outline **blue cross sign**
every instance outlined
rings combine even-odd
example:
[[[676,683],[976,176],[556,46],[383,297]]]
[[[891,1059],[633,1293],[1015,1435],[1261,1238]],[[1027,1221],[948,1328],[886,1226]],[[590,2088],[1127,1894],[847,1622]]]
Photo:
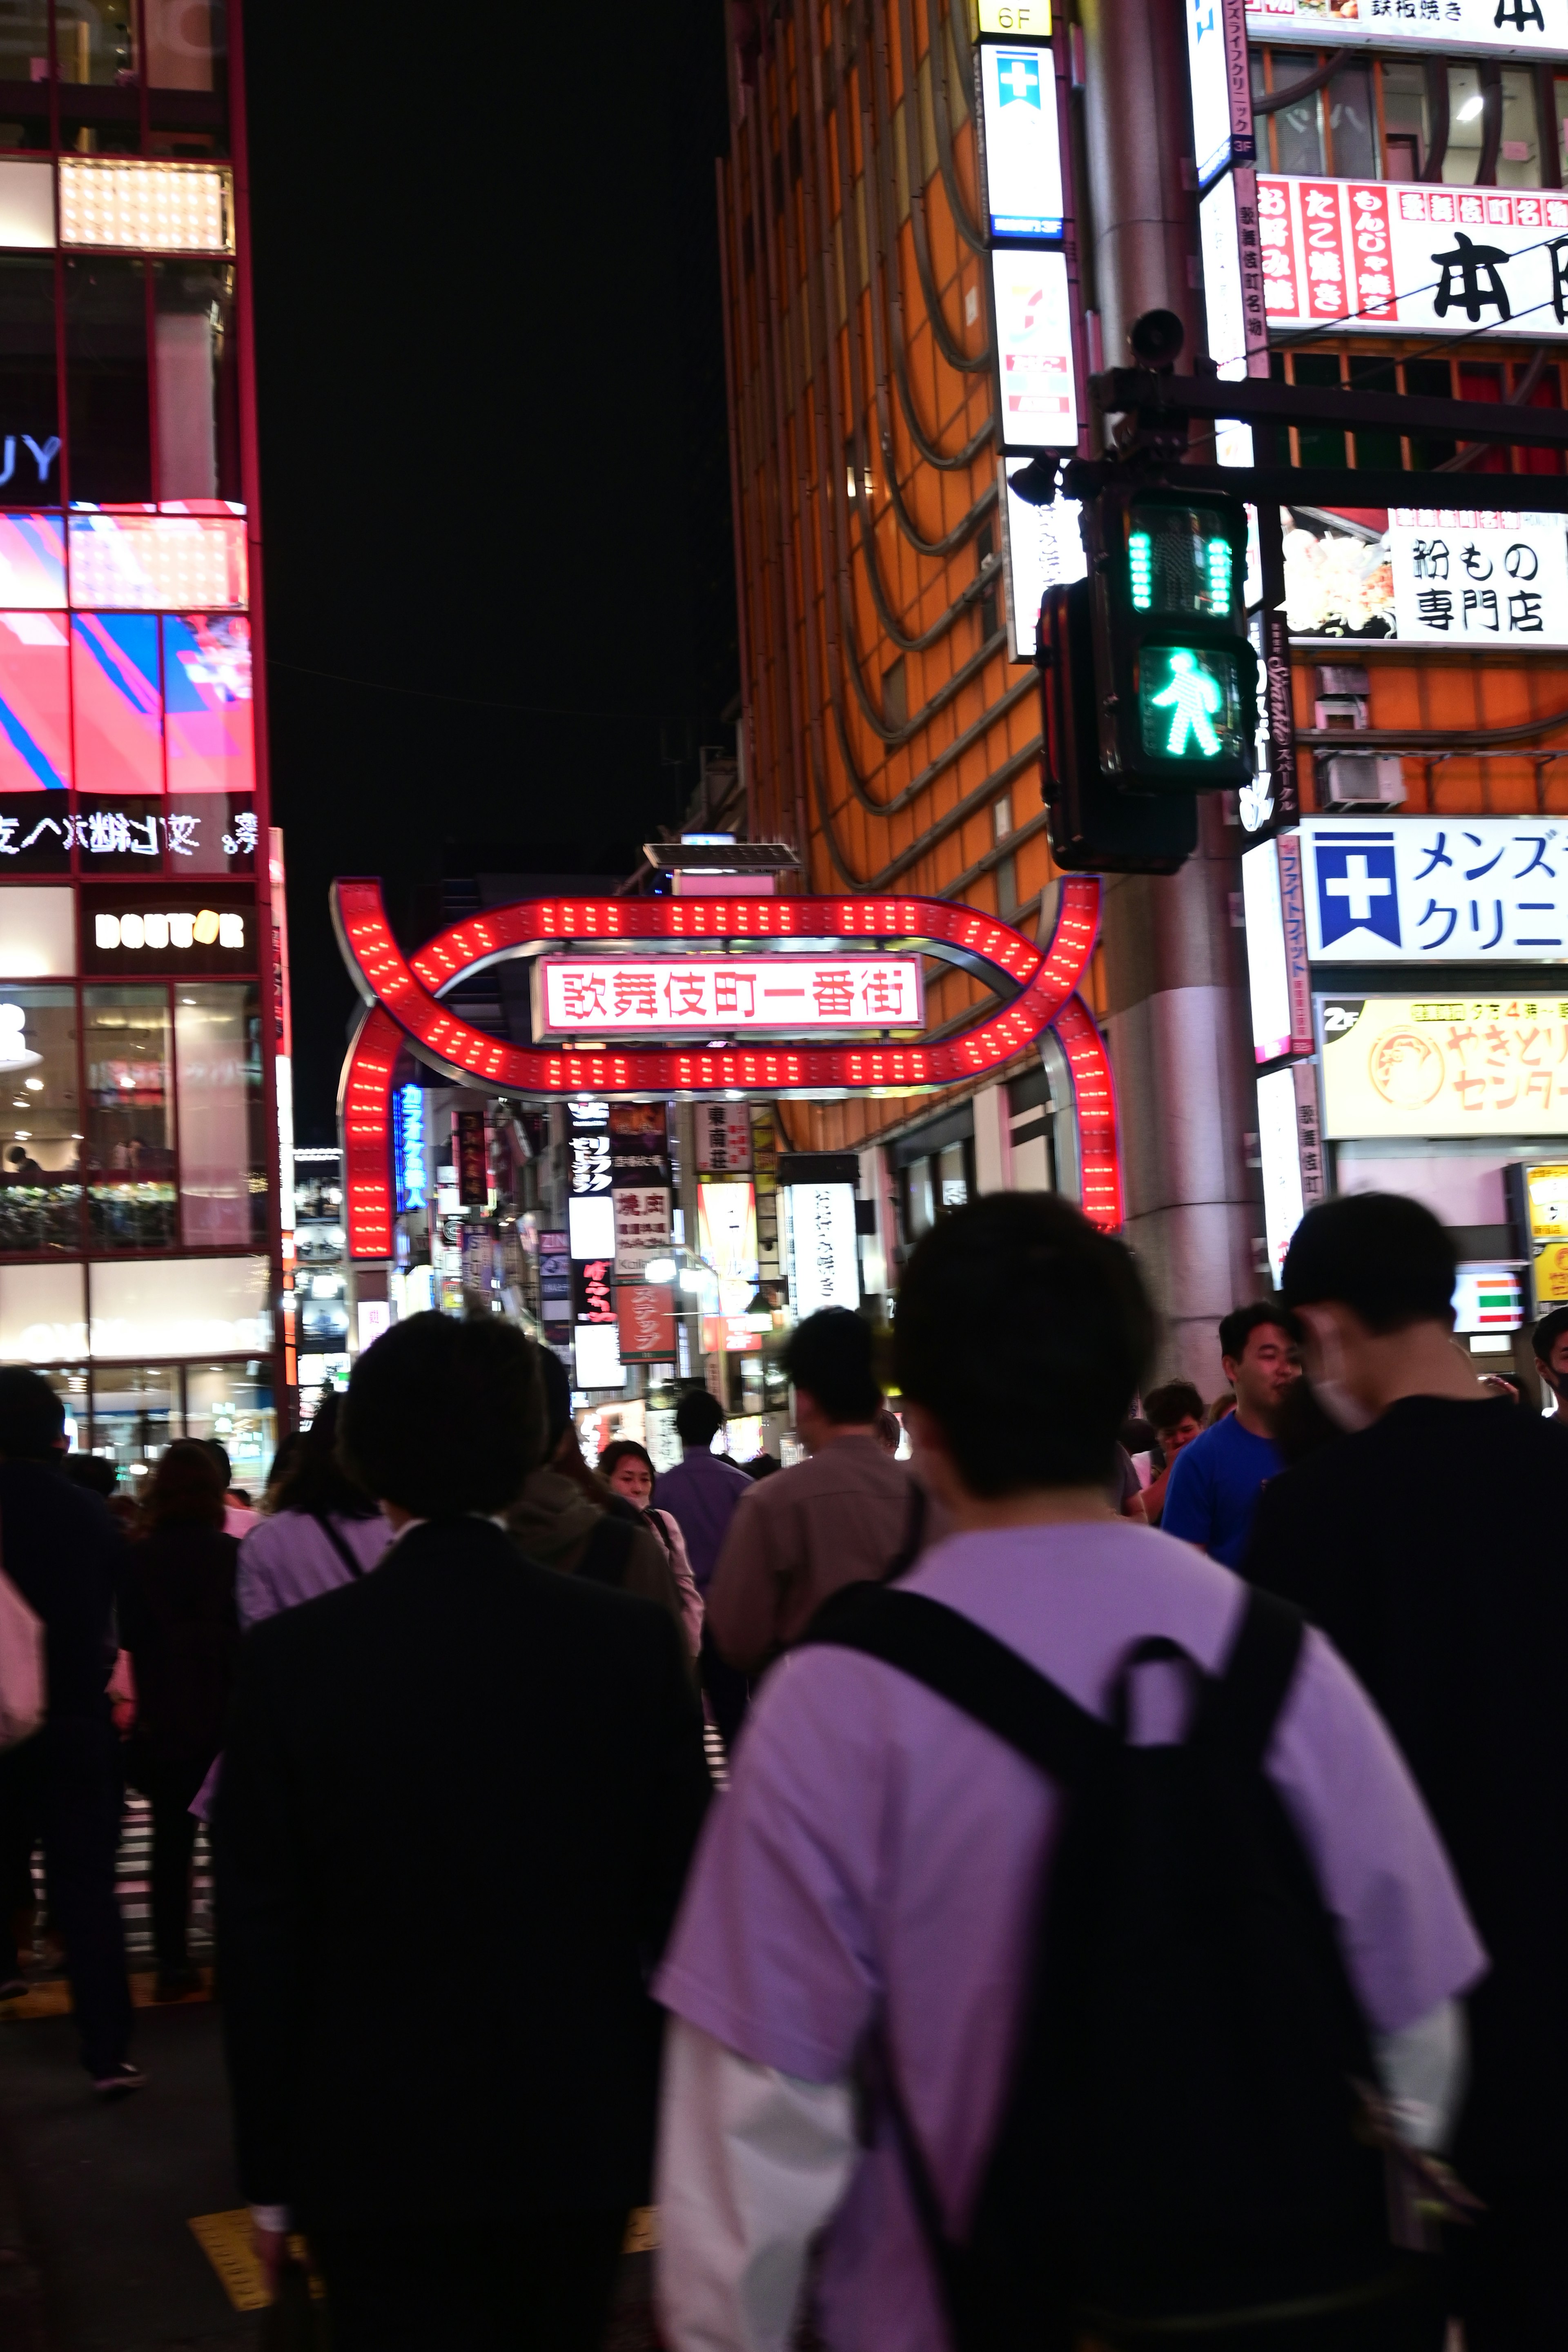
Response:
[[[1021,101],[1038,110],[1041,105],[1039,64],[1037,54],[1027,51],[1002,51],[997,57],[997,76],[1001,108]]]
[[[1402,944],[1397,877],[1393,834],[1359,833],[1337,839],[1319,833],[1313,842],[1321,940],[1325,949],[1355,929],[1366,929],[1396,948]]]

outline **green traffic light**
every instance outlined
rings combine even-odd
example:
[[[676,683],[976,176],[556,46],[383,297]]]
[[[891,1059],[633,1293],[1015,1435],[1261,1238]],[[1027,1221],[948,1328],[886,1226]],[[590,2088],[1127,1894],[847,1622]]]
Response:
[[[1171,709],[1170,732],[1163,748],[1166,756],[1179,758],[1190,756],[1186,747],[1190,736],[1200,757],[1218,757],[1222,746],[1211,722],[1211,715],[1222,709],[1223,690],[1189,649],[1177,649],[1169,655],[1169,682],[1163,691],[1151,695],[1152,707]]]
[[[1180,645],[1142,646],[1139,665],[1139,698],[1142,747],[1146,758],[1187,763],[1213,761],[1237,753],[1241,742],[1241,715],[1237,657],[1228,648]]]

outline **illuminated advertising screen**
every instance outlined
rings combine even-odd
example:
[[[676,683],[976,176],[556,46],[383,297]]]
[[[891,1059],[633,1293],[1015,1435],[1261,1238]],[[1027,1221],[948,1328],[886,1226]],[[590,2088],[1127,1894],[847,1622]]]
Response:
[[[0,514],[0,609],[59,610],[67,604],[64,518],[57,512]]]
[[[1426,335],[1473,335],[1479,328],[1506,331],[1515,318],[1531,338],[1568,338],[1568,289],[1562,240],[1568,232],[1568,192],[1258,175],[1258,205],[1266,307],[1271,326],[1337,325],[1354,332],[1415,331]]]
[[[856,956],[705,957],[656,954],[631,960],[546,956],[534,967],[535,1034],[541,1037],[640,1034],[834,1031],[858,1027],[921,1027],[924,1020],[921,966],[918,957]]]
[[[1190,85],[1196,176],[1200,187],[1205,187],[1229,162],[1250,162],[1254,150],[1247,46],[1247,30],[1240,0],[1185,0]]]
[[[829,1307],[857,1307],[860,1299],[854,1187],[847,1182],[815,1182],[788,1186],[791,1252],[790,1268],[791,1303],[799,1320]]]
[[[245,606],[248,603],[245,524],[242,514],[203,515],[137,514],[73,510],[68,519],[70,601],[74,608],[159,611],[209,611]]]
[[[1568,946],[1568,835],[1561,820],[1524,817],[1408,818],[1386,823],[1304,819],[1300,831],[1309,952],[1313,962],[1561,963]]]
[[[1035,661],[1039,613],[1046,594],[1052,586],[1069,584],[1087,576],[1087,559],[1079,523],[1079,502],[1058,496],[1049,505],[1037,505],[1016,494],[1011,478],[1031,461],[1019,457],[1000,461],[1007,490],[1003,508],[1003,536],[1010,657],[1013,661]]]
[[[1032,44],[986,42],[980,50],[985,178],[992,236],[1056,237],[1062,234],[1064,213],[1061,161],[1053,52]]]
[[[1342,0],[1339,5],[1326,6],[1323,0],[1246,0],[1246,30],[1253,39],[1304,41],[1314,47],[1366,42],[1394,49],[1429,47],[1445,53],[1485,52],[1539,60],[1568,54],[1568,0]]]
[[[250,623],[243,614],[166,614],[162,622],[169,793],[249,793],[255,787]]]
[[[993,252],[992,264],[997,351],[1002,389],[1004,448],[1012,449],[1055,449],[1077,447],[1078,401],[1072,338],[1071,306],[1066,258],[1061,253],[1014,249]]]
[[[1494,1138],[1568,1134],[1568,997],[1352,997],[1319,1000],[1326,1135],[1331,1139],[1400,1137],[1433,1138],[1474,1135]]]
[[[64,789],[71,782],[69,652],[64,620],[47,612],[0,612],[0,793]]]
[[[617,1186],[612,1193],[616,1272],[617,1279],[641,1279],[649,1261],[668,1257],[671,1248],[671,1192],[665,1186]]]
[[[699,1246],[701,1258],[718,1278],[726,1312],[742,1312],[758,1279],[757,1229],[754,1185],[748,1180],[702,1181],[699,1187]],[[747,1294],[732,1302],[725,1293],[727,1284]]]
[[[80,790],[97,793],[162,793],[163,787],[163,699],[160,688],[159,626],[156,615],[138,613],[86,613],[74,615],[71,624],[71,675],[77,782]]]

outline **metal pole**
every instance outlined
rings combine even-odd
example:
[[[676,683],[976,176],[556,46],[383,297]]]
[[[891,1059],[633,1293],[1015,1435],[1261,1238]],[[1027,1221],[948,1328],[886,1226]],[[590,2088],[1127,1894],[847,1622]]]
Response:
[[[1123,1124],[1128,1235],[1167,1327],[1159,1375],[1184,1374],[1211,1394],[1219,1383],[1215,1323],[1234,1305],[1263,1291],[1261,1215],[1247,1172],[1248,1131],[1257,1128],[1240,938],[1231,914],[1239,905],[1241,835],[1217,794],[1200,796],[1200,848],[1175,877],[1107,877],[1104,923],[1109,1037]],[[1184,167],[1190,147],[1183,15],[1170,0],[1084,0],[1087,157],[1096,283],[1107,364],[1126,362],[1130,326],[1146,310],[1169,309],[1185,322],[1187,357],[1203,347],[1194,291],[1197,221]]]

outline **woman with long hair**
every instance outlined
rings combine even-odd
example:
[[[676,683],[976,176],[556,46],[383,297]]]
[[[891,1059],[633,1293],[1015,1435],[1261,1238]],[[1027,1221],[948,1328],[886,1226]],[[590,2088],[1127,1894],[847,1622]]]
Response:
[[[240,1547],[237,1591],[240,1623],[246,1627],[363,1575],[378,1564],[391,1538],[391,1529],[373,1501],[342,1468],[336,1451],[338,1401],[335,1395],[324,1396],[309,1429],[301,1435],[276,1488],[268,1481],[269,1514],[245,1537]]]
[[[598,1475],[621,1498],[633,1506],[663,1543],[679,1591],[682,1615],[693,1655],[700,1652],[704,1604],[693,1574],[681,1529],[669,1512],[653,1507],[651,1499],[657,1473],[650,1455],[644,1446],[633,1440],[616,1439],[604,1449],[595,1466]]]
[[[236,1668],[239,1633],[235,1594],[238,1542],[225,1531],[225,1479],[210,1451],[198,1441],[181,1438],[164,1450],[145,1486],[145,1533],[132,1545],[121,1615],[122,1641],[132,1657],[137,1717],[126,1754],[128,1777],[151,1802],[153,1832],[151,1903],[160,1999],[179,1999],[200,1984],[188,1950],[190,1882],[197,1822],[189,1809],[218,1751]]]

